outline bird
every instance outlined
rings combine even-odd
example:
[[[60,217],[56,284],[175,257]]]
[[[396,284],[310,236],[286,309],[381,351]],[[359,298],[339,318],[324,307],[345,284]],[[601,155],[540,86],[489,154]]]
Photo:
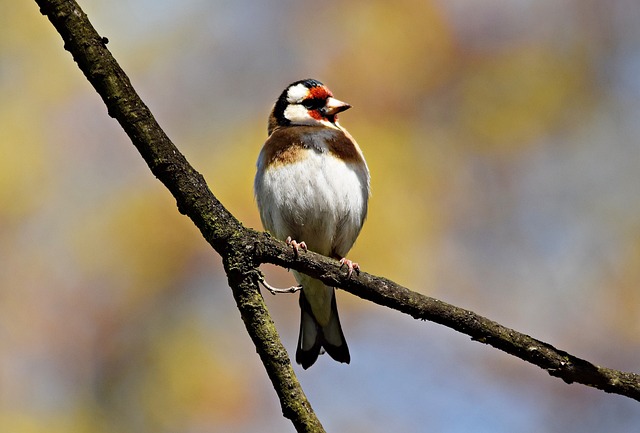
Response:
[[[362,152],[356,141],[338,122],[338,114],[350,108],[350,104],[338,100],[322,82],[314,79],[303,79],[288,85],[275,102],[268,119],[268,137],[258,154],[254,191],[262,223],[267,232],[288,244],[298,257],[299,251],[309,250],[339,260],[340,267],[347,266],[348,277],[360,270],[359,265],[345,258],[358,236],[366,218],[370,193],[370,173]],[[299,298],[301,313],[300,328],[295,361],[306,370],[315,363],[319,355],[326,352],[336,361],[349,364],[350,354],[340,323],[334,288],[302,273],[293,270],[294,276],[301,288]]]

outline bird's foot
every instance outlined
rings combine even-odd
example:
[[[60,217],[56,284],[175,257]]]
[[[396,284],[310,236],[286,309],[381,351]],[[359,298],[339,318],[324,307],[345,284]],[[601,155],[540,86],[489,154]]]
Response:
[[[340,262],[340,269],[342,269],[342,267],[346,266],[348,271],[347,276],[349,279],[355,270],[358,275],[360,271],[360,269],[358,263],[357,263],[345,258],[341,258],[339,262]]]
[[[300,249],[306,252],[307,250],[307,246],[305,242],[304,241],[298,242],[294,240],[289,236],[285,241],[287,245],[289,245],[293,250],[296,258],[298,258]]]

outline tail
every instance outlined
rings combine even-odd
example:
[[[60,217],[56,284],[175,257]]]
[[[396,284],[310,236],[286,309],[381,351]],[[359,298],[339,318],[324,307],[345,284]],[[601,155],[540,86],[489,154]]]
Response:
[[[296,356],[296,362],[306,369],[315,363],[323,347],[334,360],[346,363],[350,363],[350,354],[340,325],[334,289],[326,286],[317,280],[313,280],[312,284],[303,285],[299,300],[301,311],[301,318],[300,331]]]

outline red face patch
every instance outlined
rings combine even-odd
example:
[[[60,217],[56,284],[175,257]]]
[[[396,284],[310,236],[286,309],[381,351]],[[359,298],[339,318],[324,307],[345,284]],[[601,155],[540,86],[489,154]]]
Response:
[[[326,87],[322,86],[317,86],[319,87],[314,87],[310,89],[309,90],[309,98],[315,99],[319,99],[323,100],[328,98],[332,96],[332,94]]]
[[[316,110],[308,110],[309,115],[313,118],[317,120],[319,120],[323,119],[323,117],[319,110],[315,109]]]

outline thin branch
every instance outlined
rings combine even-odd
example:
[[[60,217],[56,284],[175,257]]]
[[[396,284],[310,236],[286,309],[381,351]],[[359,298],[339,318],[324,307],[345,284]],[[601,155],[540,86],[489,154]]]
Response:
[[[546,370],[552,376],[560,378],[567,383],[579,383],[611,393],[619,394],[640,401],[640,375],[602,367],[558,349],[549,344],[512,329],[506,327],[473,312],[412,291],[390,280],[363,272],[347,277],[347,273],[341,270],[339,262],[312,252],[303,253],[297,258],[278,241],[272,238],[267,238],[260,245],[256,253],[259,257],[259,261],[297,270],[321,280],[329,285],[341,288],[359,297],[404,313],[416,319],[432,321],[470,336],[473,340],[487,344]]]
[[[273,295],[280,294],[289,294],[294,293],[302,289],[302,285],[293,286],[285,288],[278,288],[274,287],[267,283],[263,275],[261,274],[258,279],[259,283]]]
[[[73,54],[75,60],[106,103],[110,115],[119,121],[153,172],[176,198],[179,210],[191,218],[207,240],[222,257],[232,290],[245,324],[280,398],[283,411],[288,418],[301,416],[293,421],[298,431],[315,431],[301,420],[305,411],[309,411],[317,427],[321,429],[291,369],[289,360],[257,291],[260,264],[269,263],[303,272],[360,297],[402,312],[418,319],[433,321],[470,336],[474,340],[487,344],[535,365],[568,383],[576,382],[640,401],[640,375],[600,367],[517,331],[505,327],[475,313],[414,292],[391,281],[362,272],[348,279],[336,261],[311,252],[305,252],[297,255],[283,243],[267,235],[246,228],[232,216],[212,194],[200,174],[193,169],[161,130],[146,107],[132,89],[128,80],[75,2],[59,0],[35,0],[65,40],[65,48]],[[301,407],[283,399],[294,391]]]

